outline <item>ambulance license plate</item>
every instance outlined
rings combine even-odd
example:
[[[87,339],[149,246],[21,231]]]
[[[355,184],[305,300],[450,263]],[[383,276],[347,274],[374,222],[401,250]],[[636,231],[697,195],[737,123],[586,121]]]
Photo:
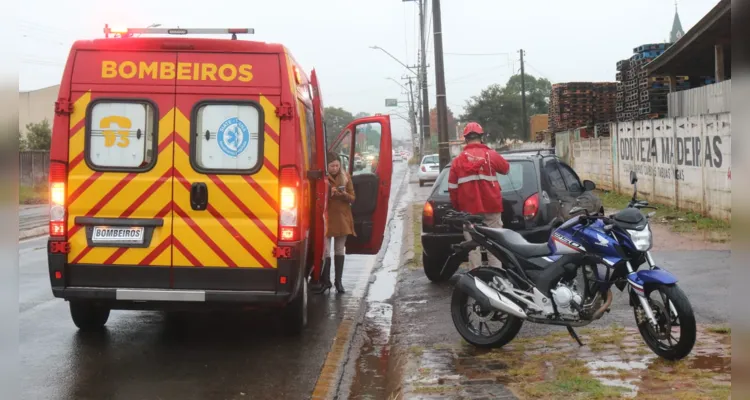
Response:
[[[92,233],[92,243],[115,243],[138,244],[142,244],[144,240],[144,227],[119,227],[95,226]]]

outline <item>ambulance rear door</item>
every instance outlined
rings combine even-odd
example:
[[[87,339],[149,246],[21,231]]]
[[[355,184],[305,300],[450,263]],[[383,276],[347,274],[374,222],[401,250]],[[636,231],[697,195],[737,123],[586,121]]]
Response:
[[[70,121],[67,174],[66,206],[68,213],[67,234],[71,249],[67,256],[66,285],[79,287],[142,288],[169,288],[172,257],[172,220],[173,146],[176,52],[116,51],[87,49],[76,51],[71,80],[71,101],[73,105]]]
[[[348,254],[375,254],[379,251],[383,241],[386,222],[388,214],[393,162],[392,157],[392,141],[389,115],[377,115],[354,120],[329,146],[329,150],[344,156],[348,164],[347,169],[352,177],[356,197],[352,207],[356,237],[351,236],[347,239],[346,250]],[[355,154],[359,154],[363,162],[355,164]]]
[[[328,188],[326,151],[327,147],[326,142],[327,136],[325,131],[324,114],[324,107],[319,83],[316,71],[312,70],[310,79],[313,90],[313,102],[315,131],[318,136],[315,141],[317,148],[315,152],[315,164],[314,169],[316,172],[314,187],[315,197],[315,208],[313,213],[312,228],[313,243],[318,244],[322,244],[324,240],[326,226],[327,198]],[[318,279],[323,258],[323,245],[312,246],[314,279]]]
[[[174,192],[174,238],[172,279],[174,289],[275,291],[277,287],[277,260],[274,255],[278,232],[279,186],[279,144],[280,120],[276,112],[281,93],[281,71],[279,54],[270,54],[179,52],[175,117]]]

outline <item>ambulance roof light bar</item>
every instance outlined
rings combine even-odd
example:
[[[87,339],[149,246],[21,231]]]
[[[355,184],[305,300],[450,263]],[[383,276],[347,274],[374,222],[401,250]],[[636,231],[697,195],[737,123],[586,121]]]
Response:
[[[107,39],[110,34],[115,35],[120,35],[120,37],[131,37],[135,34],[167,34],[172,35],[205,34],[232,34],[232,41],[237,39],[237,34],[254,34],[255,32],[253,28],[181,28],[159,28],[155,27],[141,28],[112,28],[107,24],[105,24],[104,32]]]

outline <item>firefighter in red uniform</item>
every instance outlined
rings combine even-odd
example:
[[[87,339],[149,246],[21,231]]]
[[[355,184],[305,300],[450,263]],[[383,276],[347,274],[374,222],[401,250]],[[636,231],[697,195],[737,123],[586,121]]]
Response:
[[[501,214],[503,210],[501,190],[496,173],[506,175],[509,170],[509,164],[501,155],[482,143],[483,129],[477,122],[469,122],[464,129],[463,134],[466,144],[463,151],[452,161],[448,181],[448,186],[452,207],[456,210],[484,216],[485,225],[494,228],[502,228]],[[469,259],[473,268],[481,264],[481,255],[478,250],[473,250],[470,254]],[[488,253],[489,264],[494,267],[501,267],[500,261]],[[471,240],[469,233],[463,233],[467,240]]]

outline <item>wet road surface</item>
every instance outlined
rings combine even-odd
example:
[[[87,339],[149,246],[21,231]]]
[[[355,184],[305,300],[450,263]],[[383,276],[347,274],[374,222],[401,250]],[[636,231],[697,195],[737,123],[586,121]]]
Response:
[[[356,364],[352,365],[350,373],[353,382],[343,398],[360,399],[372,399],[387,398],[402,389],[400,372],[410,355],[418,354],[437,345],[457,344],[462,341],[453,324],[450,313],[450,301],[452,286],[449,282],[438,284],[431,283],[425,276],[421,268],[417,269],[401,266],[397,261],[390,264],[384,263],[382,273],[388,276],[379,290],[377,280],[370,288],[370,293],[379,293],[375,299],[368,299],[368,312],[358,335],[358,351]],[[661,266],[676,274],[683,289],[691,301],[699,324],[715,324],[728,323],[730,305],[718,294],[727,292],[729,283],[729,252],[697,250],[684,252],[653,251],[653,256]],[[632,309],[628,304],[628,299],[618,290],[612,290],[615,295],[610,313],[589,326],[593,328],[614,324],[627,327],[635,326]],[[415,175],[412,171],[410,186],[402,202],[424,202],[431,191],[431,187],[419,187]],[[563,327],[526,323],[518,337],[534,337],[553,332],[564,331]],[[411,227],[396,227],[403,235],[404,242],[409,242],[407,236],[413,235]],[[499,392],[493,393],[491,397],[513,396],[498,387]],[[398,246],[392,252],[404,254],[409,248]],[[408,205],[406,212],[412,213],[412,208]],[[436,368],[441,363],[436,361],[432,368]],[[574,340],[566,337],[562,340]]]
[[[49,221],[49,206],[45,204],[46,205],[23,205],[19,207],[19,231],[35,228],[46,225]]]
[[[310,294],[308,326],[303,335],[289,338],[282,334],[273,315],[267,312],[173,315],[156,312],[112,311],[104,333],[80,334],[70,319],[67,303],[52,296],[49,286],[44,238],[20,242],[20,356],[22,368],[22,399],[304,399],[310,397],[342,317],[359,304],[355,296],[362,296],[374,263],[374,256],[348,256],[343,281],[348,291],[344,296]],[[395,163],[391,199],[393,205],[406,169],[405,163]]]

